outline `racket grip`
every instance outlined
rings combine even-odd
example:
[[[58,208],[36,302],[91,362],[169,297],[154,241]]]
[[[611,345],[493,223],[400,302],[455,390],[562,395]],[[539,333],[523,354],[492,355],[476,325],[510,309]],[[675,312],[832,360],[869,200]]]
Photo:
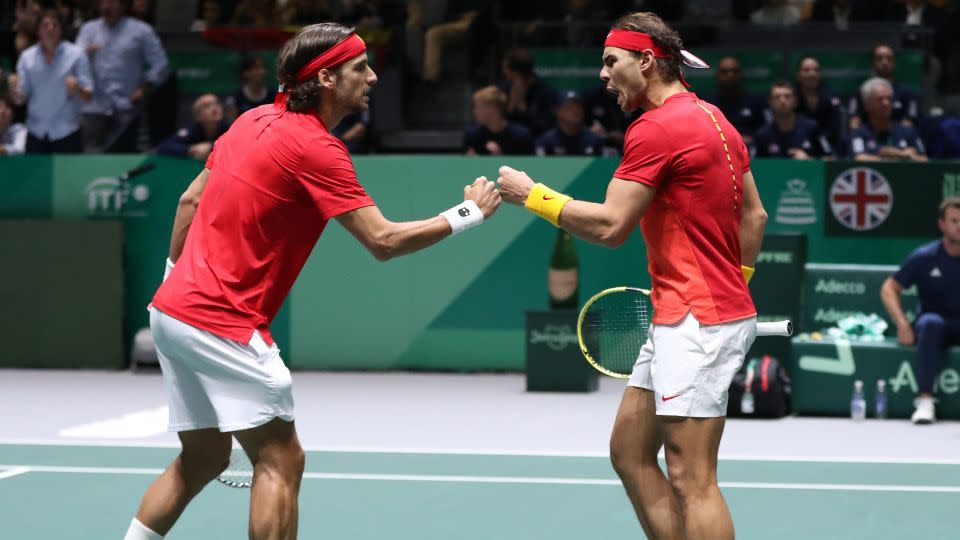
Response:
[[[787,320],[782,321],[764,322],[757,323],[757,336],[791,336],[793,333],[793,326],[791,321]]]

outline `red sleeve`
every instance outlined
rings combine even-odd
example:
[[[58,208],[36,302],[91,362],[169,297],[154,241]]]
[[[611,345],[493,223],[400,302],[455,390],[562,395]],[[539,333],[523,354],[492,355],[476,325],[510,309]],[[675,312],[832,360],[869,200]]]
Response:
[[[346,212],[375,204],[358,182],[352,162],[344,145],[336,139],[319,138],[308,145],[298,173],[298,178],[314,201],[323,219],[328,220]]]
[[[658,124],[641,119],[633,124],[628,130],[625,137],[624,150],[624,156],[613,176],[622,179],[640,182],[651,186],[655,188],[660,185],[668,173],[670,164],[672,160],[672,152],[666,132]]]

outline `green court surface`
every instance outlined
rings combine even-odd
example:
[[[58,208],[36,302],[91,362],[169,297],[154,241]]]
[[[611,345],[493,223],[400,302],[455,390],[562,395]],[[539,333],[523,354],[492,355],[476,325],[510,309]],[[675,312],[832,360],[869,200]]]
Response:
[[[483,540],[634,539],[644,538],[625,496],[605,457],[310,451],[300,499],[300,539],[352,539]],[[756,461],[742,459],[721,461],[720,478],[740,539],[944,539],[960,537],[957,509],[960,504],[960,464],[803,461]],[[0,538],[12,540],[121,539],[145,489],[177,451],[170,448],[30,445],[0,444]],[[226,487],[213,482],[192,504],[167,538],[176,539],[246,538],[248,491]]]

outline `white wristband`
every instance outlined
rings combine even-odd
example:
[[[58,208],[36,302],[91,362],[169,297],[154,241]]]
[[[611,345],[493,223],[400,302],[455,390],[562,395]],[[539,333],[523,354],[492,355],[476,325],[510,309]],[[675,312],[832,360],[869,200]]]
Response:
[[[451,227],[453,235],[482,223],[484,219],[482,212],[475,202],[471,200],[467,200],[440,214],[448,221]]]
[[[167,257],[166,262],[165,271],[163,277],[163,282],[167,279],[171,272],[174,267],[174,263],[168,258]]]

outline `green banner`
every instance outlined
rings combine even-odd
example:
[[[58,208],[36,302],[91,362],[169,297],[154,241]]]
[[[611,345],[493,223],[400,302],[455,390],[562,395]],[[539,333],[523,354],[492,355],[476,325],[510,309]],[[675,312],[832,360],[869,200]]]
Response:
[[[885,309],[880,297],[880,289],[883,282],[897,270],[898,266],[842,264],[825,264],[809,263],[806,267],[806,277],[804,281],[803,315],[799,329],[807,332],[822,331],[826,328],[835,326],[840,319],[859,314],[877,314],[889,324],[885,335],[896,336],[896,329]],[[913,320],[918,300],[916,286],[901,291],[901,302],[908,319]]]
[[[849,415],[851,398],[855,380],[863,380],[868,413],[872,417],[875,413],[874,400],[878,380],[885,380],[890,418],[908,418],[913,410],[913,400],[919,392],[914,367],[915,348],[899,346],[892,337],[877,343],[861,343],[830,339],[816,340],[803,336],[792,339],[793,357],[790,367],[793,395],[792,402],[795,411],[800,414]],[[945,352],[943,368],[935,380],[934,395],[938,398],[937,413],[938,418],[960,418],[960,399],[956,399],[960,386],[960,347],[954,347]]]
[[[523,369],[524,312],[548,307],[547,273],[556,230],[527,212],[505,205],[492,221],[422,252],[385,263],[376,262],[351,235],[335,224],[328,226],[272,330],[293,367],[351,369],[421,368],[428,369]],[[125,333],[128,339],[147,323],[146,307],[160,282],[178,197],[203,166],[197,161],[166,157],[133,155],[121,156],[0,157],[0,218],[67,219],[119,219],[122,212],[125,223]],[[925,238],[824,234],[828,214],[823,162],[756,159],[751,166],[770,220],[753,290],[763,315],[786,314],[764,290],[800,290],[799,286],[777,288],[793,251],[775,246],[773,234],[805,235],[809,260],[818,262],[896,265]],[[462,186],[482,174],[493,178],[504,159],[454,156],[361,156],[354,159],[360,180],[390,220],[424,219],[462,198]],[[602,288],[625,284],[649,285],[645,247],[639,234],[633,234],[627,244],[614,250],[576,241],[580,268],[580,301]],[[508,162],[556,188],[586,200],[602,202],[617,159],[565,158],[511,158]],[[923,177],[929,167],[943,178],[938,185],[944,192],[960,187],[960,176],[950,164],[906,164],[905,176]],[[122,190],[117,177],[146,160],[156,164],[156,168],[130,180]],[[828,311],[833,300],[818,298]],[[869,301],[879,303],[878,293],[869,293]],[[759,286],[772,277],[773,288]],[[828,327],[833,321],[817,321]]]
[[[196,95],[207,93],[214,93],[222,96],[232,94],[240,85],[240,76],[239,69],[241,53],[236,51],[214,52],[172,53],[169,56],[171,68],[177,75],[178,89],[181,93]],[[266,65],[268,87],[277,88],[276,69],[277,51],[251,51],[250,54],[263,58]]]
[[[953,188],[960,173],[960,163],[930,163],[921,167],[906,163],[827,162],[825,170],[824,196],[826,204],[826,235],[831,236],[847,236],[861,239],[868,236],[933,238],[940,234],[937,227],[937,209],[948,187],[945,180],[950,179]]]

